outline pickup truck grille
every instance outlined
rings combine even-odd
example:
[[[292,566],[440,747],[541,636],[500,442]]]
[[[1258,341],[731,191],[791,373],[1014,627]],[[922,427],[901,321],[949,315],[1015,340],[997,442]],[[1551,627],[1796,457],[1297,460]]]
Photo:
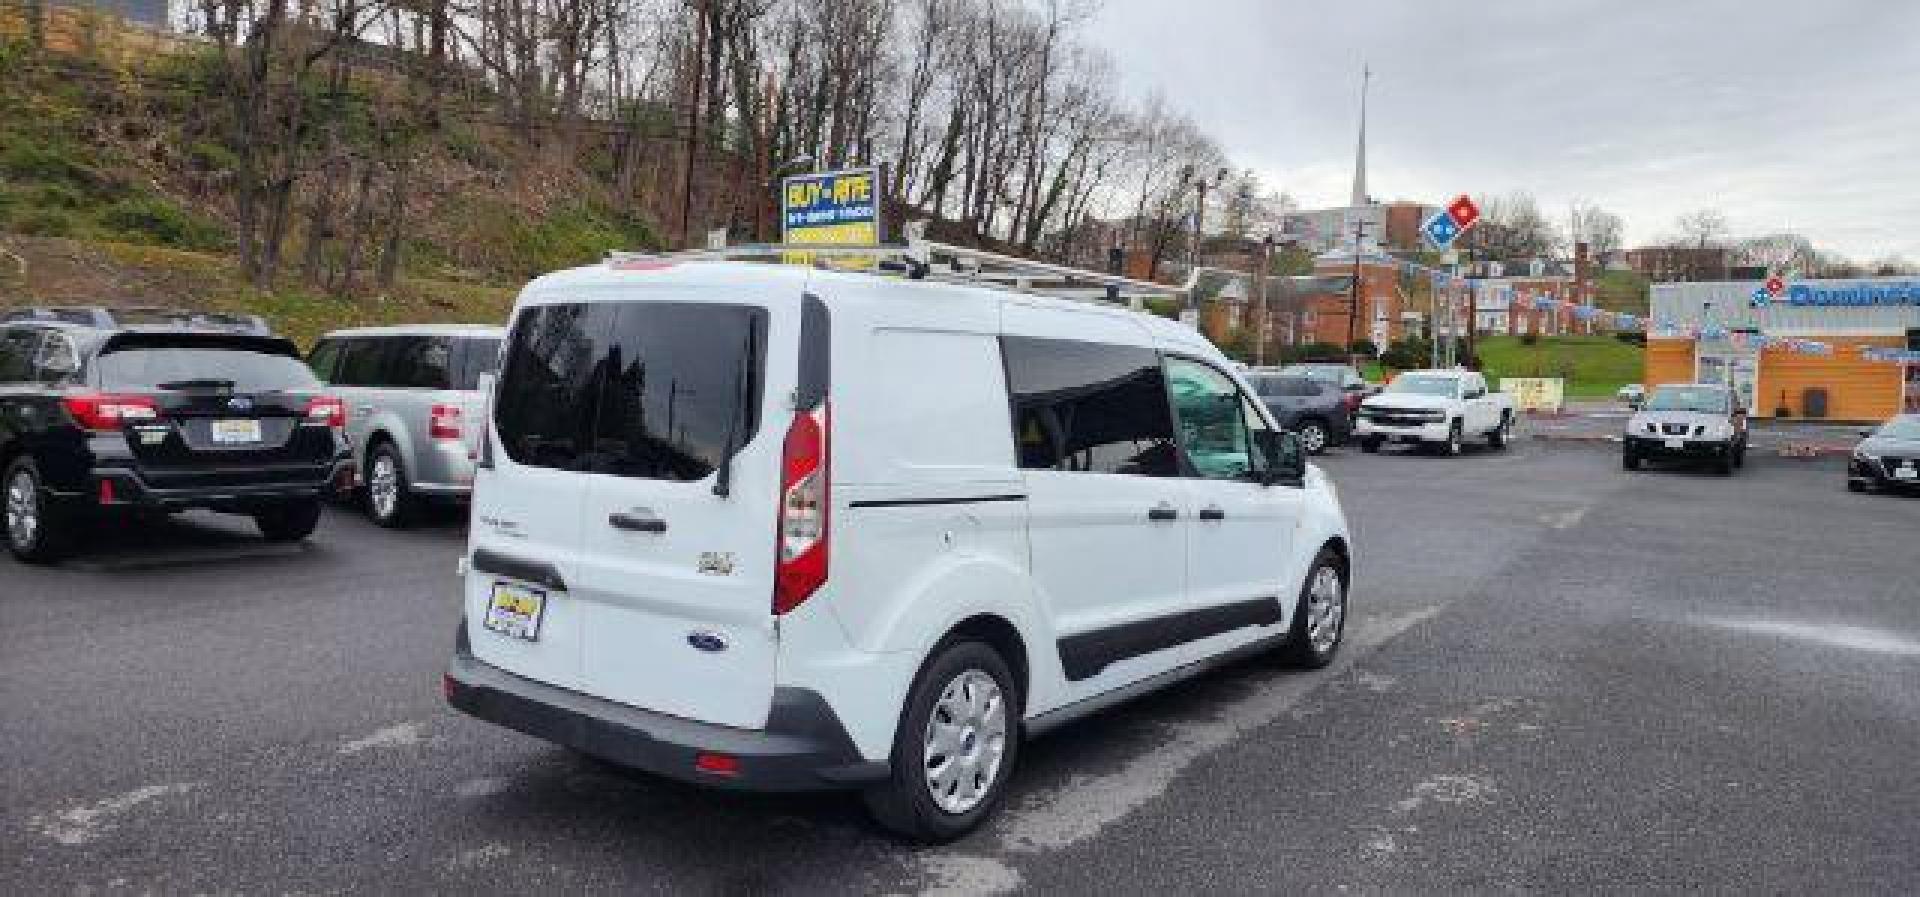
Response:
[[[1373,422],[1389,426],[1418,426],[1434,422],[1433,412],[1423,410],[1371,407],[1363,407],[1360,412],[1361,417]]]

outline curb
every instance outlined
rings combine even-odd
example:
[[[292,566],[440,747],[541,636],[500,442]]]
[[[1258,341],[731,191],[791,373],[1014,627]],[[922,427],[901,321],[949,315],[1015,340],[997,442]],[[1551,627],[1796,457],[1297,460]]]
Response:
[[[1559,434],[1536,433],[1530,434],[1532,439],[1539,441],[1549,441],[1594,444],[1619,443],[1623,440],[1621,436],[1594,434]]]
[[[1779,457],[1790,458],[1811,459],[1849,456],[1853,450],[1851,446],[1832,444],[1788,443],[1778,450]]]

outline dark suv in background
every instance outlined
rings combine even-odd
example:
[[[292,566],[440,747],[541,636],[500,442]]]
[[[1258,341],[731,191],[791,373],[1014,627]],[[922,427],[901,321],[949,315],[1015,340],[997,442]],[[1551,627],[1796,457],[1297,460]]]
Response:
[[[28,562],[52,562],[73,547],[91,521],[102,514],[207,509],[250,516],[268,540],[293,541],[308,537],[318,524],[323,494],[350,483],[353,473],[341,402],[326,394],[290,341],[272,335],[258,318],[156,310],[31,308],[0,312],[0,503],[8,549]]]
[[[1346,392],[1335,383],[1315,378],[1287,373],[1250,372],[1245,376],[1282,427],[1298,434],[1303,448],[1312,454],[1322,454],[1330,445],[1343,444],[1350,438],[1353,419]]]

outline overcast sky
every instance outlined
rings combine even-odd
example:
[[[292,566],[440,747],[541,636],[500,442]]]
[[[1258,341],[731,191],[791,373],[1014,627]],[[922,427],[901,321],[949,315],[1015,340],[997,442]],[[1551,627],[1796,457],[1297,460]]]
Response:
[[[1588,198],[1624,217],[1630,246],[1669,233],[1678,214],[1705,206],[1723,210],[1738,235],[1794,229],[1826,248],[1866,261],[1895,252],[1920,263],[1920,0],[1490,0],[1486,2],[1300,2],[1296,0],[1105,0],[1088,36],[1112,53],[1134,92],[1159,91],[1221,141],[1233,159],[1311,208],[1346,204],[1351,185],[1360,66],[1365,59],[1375,71],[1369,109],[1369,192],[1377,198],[1443,203],[1455,194],[1530,190],[1563,228],[1569,202]]]

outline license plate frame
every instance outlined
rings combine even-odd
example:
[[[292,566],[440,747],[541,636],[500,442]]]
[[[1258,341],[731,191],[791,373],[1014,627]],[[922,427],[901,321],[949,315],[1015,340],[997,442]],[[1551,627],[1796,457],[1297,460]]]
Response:
[[[483,627],[501,635],[529,642],[538,642],[545,611],[551,598],[548,592],[517,583],[497,580],[490,589],[486,611],[482,621]]]
[[[1895,468],[1892,473],[1893,477],[1897,479],[1910,480],[1920,479],[1920,468],[1917,468],[1913,465],[1909,464]]]
[[[263,428],[260,420],[249,418],[225,418],[209,421],[210,440],[217,445],[256,445],[264,441]]]
[[[1682,438],[1667,438],[1664,444],[1666,449],[1673,450],[1685,449],[1686,445],[1686,440]]]

